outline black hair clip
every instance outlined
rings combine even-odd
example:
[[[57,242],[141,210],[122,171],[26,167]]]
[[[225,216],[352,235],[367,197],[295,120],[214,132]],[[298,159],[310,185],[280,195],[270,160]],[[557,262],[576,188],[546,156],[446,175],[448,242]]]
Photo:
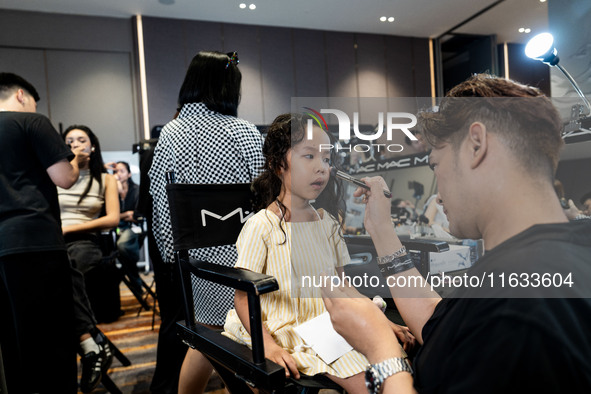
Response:
[[[232,64],[236,65],[240,62],[239,61],[238,55],[236,51],[232,52],[228,52],[227,55],[229,58],[228,62],[225,67],[225,69],[227,69],[231,63]]]

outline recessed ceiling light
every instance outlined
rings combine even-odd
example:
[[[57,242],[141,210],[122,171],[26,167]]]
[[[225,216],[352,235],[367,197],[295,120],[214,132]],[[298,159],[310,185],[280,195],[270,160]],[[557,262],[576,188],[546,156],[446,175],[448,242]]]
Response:
[[[522,27],[517,30],[521,33],[524,33],[525,29]]]
[[[546,2],[546,0],[538,0],[542,3]]]
[[[526,34],[531,32],[531,29],[530,28],[526,28],[524,32],[526,33]]]
[[[382,16],[381,18],[380,16],[380,21],[384,22],[388,19],[387,18],[386,16]]]
[[[250,10],[252,10],[256,9],[256,5],[254,4],[250,4],[249,7]]]
[[[388,22],[394,22],[395,18],[393,17],[389,17],[388,20]]]
[[[238,6],[242,9],[245,9],[246,8],[246,4],[244,3],[242,3]]]

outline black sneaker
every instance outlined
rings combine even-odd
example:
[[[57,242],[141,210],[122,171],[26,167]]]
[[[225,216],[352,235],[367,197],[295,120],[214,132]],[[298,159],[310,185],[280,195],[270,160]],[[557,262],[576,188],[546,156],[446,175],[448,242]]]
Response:
[[[104,363],[103,350],[98,354],[93,351],[83,354],[81,358],[82,368],[82,374],[80,382],[80,388],[83,393],[89,393],[93,391],[99,383],[102,377],[102,367]]]
[[[101,368],[102,373],[106,373],[112,364],[113,356],[112,352],[110,347],[108,338],[99,330],[93,333],[93,338],[98,345],[101,350],[103,360]]]
[[[108,341],[103,342],[105,343],[99,343],[99,347],[101,348],[103,358],[103,362],[101,366],[101,373],[106,374],[112,363],[113,357]]]

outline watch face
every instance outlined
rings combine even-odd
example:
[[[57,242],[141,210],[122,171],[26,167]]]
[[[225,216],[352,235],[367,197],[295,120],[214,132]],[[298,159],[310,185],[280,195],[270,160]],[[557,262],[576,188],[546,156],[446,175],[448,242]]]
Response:
[[[377,393],[376,381],[376,377],[373,372],[373,368],[370,368],[365,371],[365,380],[366,386],[369,392],[372,393]]]

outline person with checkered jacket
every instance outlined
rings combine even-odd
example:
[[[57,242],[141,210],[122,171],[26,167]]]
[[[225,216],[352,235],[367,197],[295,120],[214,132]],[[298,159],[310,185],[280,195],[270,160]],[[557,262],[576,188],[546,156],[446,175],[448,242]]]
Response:
[[[170,272],[169,283],[157,284],[163,320],[160,330],[156,371],[151,386],[152,393],[164,393],[173,392],[177,378],[179,393],[192,393],[203,392],[213,368],[208,360],[194,349],[189,349],[184,360],[171,360],[162,354],[168,346],[176,346],[175,322],[182,319],[181,307],[182,301],[179,294],[180,282],[173,263],[173,241],[168,202],[165,187],[165,173],[174,170],[177,183],[226,184],[250,182],[259,175],[264,163],[261,134],[253,124],[236,116],[240,97],[241,73],[237,66],[238,57],[236,52],[227,54],[203,51],[198,53],[192,60],[179,93],[178,104],[178,115],[162,128],[150,172],[150,193],[153,198],[153,233],[162,258]],[[205,325],[219,327],[223,326],[226,314],[233,306],[234,290],[201,280],[193,279],[193,294],[196,304],[203,306],[196,313],[196,321]],[[231,267],[237,259],[236,245],[224,245],[215,247],[192,250],[191,257]],[[162,301],[163,297],[175,300],[168,303],[174,310],[167,310]]]

